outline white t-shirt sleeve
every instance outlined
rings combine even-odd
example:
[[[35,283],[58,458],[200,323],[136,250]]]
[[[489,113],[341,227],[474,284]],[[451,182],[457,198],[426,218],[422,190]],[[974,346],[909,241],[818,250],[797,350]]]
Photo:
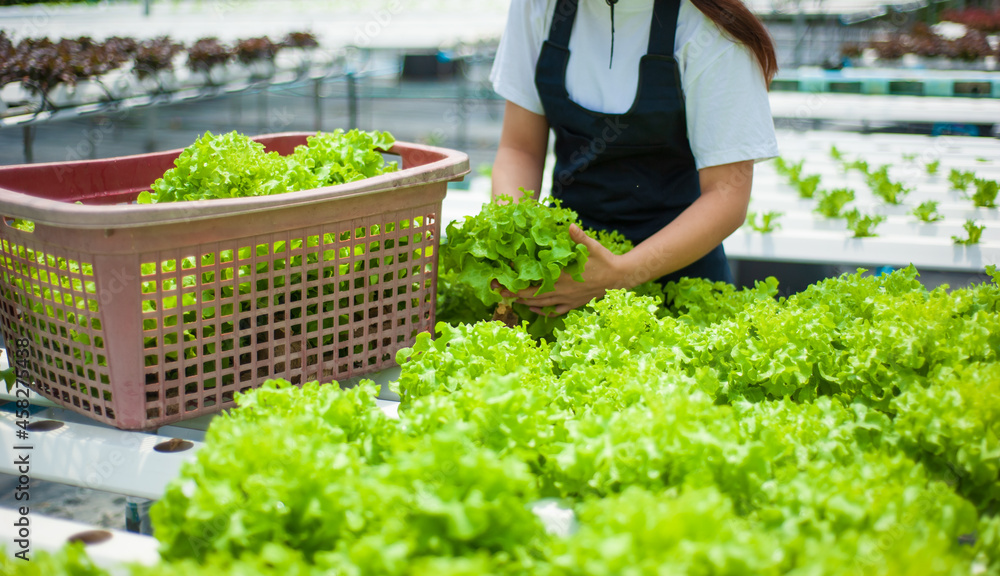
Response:
[[[512,0],[509,9],[507,23],[496,54],[490,77],[495,92],[505,99],[536,114],[544,115],[543,107],[534,83],[535,69],[547,29],[545,3],[529,0]]]
[[[698,169],[746,160],[763,161],[779,155],[765,80],[757,59],[748,48],[729,39],[705,16],[686,1],[682,6],[682,16],[687,9],[692,12],[689,17],[690,26],[675,53],[680,69],[685,102],[689,143]]]

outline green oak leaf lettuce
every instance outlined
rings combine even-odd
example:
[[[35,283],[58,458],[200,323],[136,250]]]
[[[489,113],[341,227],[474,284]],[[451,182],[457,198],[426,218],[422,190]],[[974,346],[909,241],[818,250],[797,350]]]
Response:
[[[498,322],[481,322],[471,325],[463,324],[452,326],[442,322],[437,325],[437,337],[432,339],[429,333],[419,333],[413,346],[399,350],[395,359],[403,367],[396,383],[404,409],[413,399],[443,390],[452,393],[485,374],[507,375],[525,371],[533,378],[544,378],[553,374],[547,344],[533,340],[521,327],[510,329]]]
[[[356,130],[345,131],[338,129],[333,132],[321,133],[307,137],[307,144],[298,146],[288,159],[290,165],[300,165],[315,176],[317,185],[312,187],[328,186],[351,182],[395,171],[397,167],[395,163],[386,164],[379,150],[389,150],[395,141],[391,134],[379,131],[367,132]]]
[[[540,523],[524,503],[536,499],[537,490],[525,463],[471,442],[461,421],[421,435],[412,434],[401,420],[389,419],[376,405],[370,381],[346,391],[335,385],[305,384],[301,389],[280,381],[272,381],[238,398],[239,408],[213,422],[195,460],[186,464],[151,513],[163,557],[171,562],[188,558],[204,561],[218,555],[239,559],[251,557],[270,544],[297,550],[308,564],[350,566],[372,574],[406,574],[413,563],[438,558],[509,554],[505,563],[519,562],[518,557],[530,558],[544,534]]]
[[[396,170],[396,163],[386,164],[379,150],[388,150],[395,141],[388,132],[338,131],[318,134],[307,137],[307,144],[298,146],[288,157],[265,151],[264,145],[234,131],[217,136],[208,131],[194,143],[183,150],[170,169],[152,185],[151,192],[143,192],[138,199],[139,204],[262,196],[305,190],[356,181]]]
[[[234,198],[270,195],[291,191],[286,180],[288,162],[276,152],[266,152],[263,145],[235,131],[217,136],[208,131],[193,144],[184,149],[174,163],[175,167],[166,171],[163,176],[154,182],[149,200],[154,203],[200,200],[218,198]]]
[[[572,242],[565,231],[571,222],[580,225],[574,212],[556,207],[547,207],[531,199],[524,199],[517,204],[485,205],[480,215],[467,218],[459,225],[456,221],[449,225],[447,238],[442,241],[438,291],[438,319],[449,323],[472,322],[490,319],[495,305],[503,300],[490,286],[494,277],[505,287],[509,283],[525,287],[539,285],[539,290],[558,279],[557,273],[551,279],[541,278],[550,267],[540,259],[552,256],[530,242],[522,245],[526,252],[519,257],[504,244],[511,239],[502,234],[498,236],[491,223],[497,214],[506,214],[511,223],[525,227],[517,234],[540,237],[553,242],[556,237],[540,232],[529,232],[529,226],[549,226],[562,231],[559,243]],[[564,316],[552,317],[531,311],[527,306],[514,302],[512,307],[522,321],[527,323],[527,330],[534,338],[552,340],[555,330],[563,326]],[[614,254],[623,254],[633,249],[633,244],[617,231],[583,230]],[[662,287],[653,280],[632,288],[633,292],[662,300]],[[587,250],[581,243],[573,249],[584,256],[565,269],[578,280],[585,265]],[[531,277],[510,280],[515,271]],[[536,251],[538,260],[533,260],[532,250]],[[524,259],[524,263],[514,264],[517,259]],[[495,241],[499,246],[488,248]]]
[[[742,291],[698,280],[667,285],[668,306],[655,297],[619,290],[568,314],[551,341],[533,340],[523,325],[512,329],[498,322],[437,326],[438,338],[422,333],[412,347],[399,351],[401,404],[398,419],[386,417],[375,404],[373,383],[342,391],[337,385],[271,383],[237,398],[240,407],[214,420],[203,446],[152,511],[165,562],[134,575],[216,574],[497,575],[824,574],[995,574],[1000,570],[998,504],[1000,393],[1000,279],[954,290],[925,288],[910,267],[886,275],[848,274],[819,282],[799,294],[778,298],[773,280]],[[559,534],[548,533],[530,510],[543,498],[574,512]],[[78,559],[28,575],[89,574]]]
[[[471,286],[481,302],[488,304],[497,304],[503,299],[492,287],[493,280],[514,293],[534,286],[537,294],[551,291],[562,273],[582,282],[582,272],[588,256],[586,247],[573,241],[568,234],[569,225],[578,221],[575,211],[557,206],[549,207],[527,196],[518,202],[486,203],[477,215],[465,217],[463,221],[449,223],[446,233],[449,250],[444,253],[443,268],[460,270],[466,283]]]
[[[892,400],[892,408],[896,412],[895,427],[909,453],[943,477],[955,483],[957,490],[979,505],[984,511],[1000,512],[1000,363],[977,363],[937,369],[924,385],[913,385]]]

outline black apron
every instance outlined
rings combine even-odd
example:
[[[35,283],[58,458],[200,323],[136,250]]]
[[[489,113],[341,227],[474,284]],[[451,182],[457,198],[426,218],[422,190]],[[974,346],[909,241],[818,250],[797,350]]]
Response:
[[[551,194],[578,213],[584,226],[595,229],[616,230],[637,245],[671,222],[700,196],[699,177],[687,136],[685,108],[678,68],[673,54],[680,0],[655,0],[647,54],[640,59],[638,87],[632,107],[624,114],[603,114],[586,109],[571,100],[566,89],[566,71],[570,54],[568,46],[577,10],[577,0],[558,0],[548,39],[543,45],[536,68],[535,82],[547,120],[555,134],[556,163]],[[686,276],[733,283],[733,278],[721,243],[707,255],[688,266],[658,279],[660,283]]]

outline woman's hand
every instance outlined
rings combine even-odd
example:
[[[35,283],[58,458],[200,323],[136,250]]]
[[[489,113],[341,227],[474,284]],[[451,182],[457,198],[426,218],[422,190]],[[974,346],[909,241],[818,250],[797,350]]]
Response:
[[[534,312],[543,314],[543,307],[553,306],[555,310],[546,315],[559,316],[588,303],[593,299],[603,297],[607,289],[628,287],[623,283],[626,275],[621,269],[620,256],[615,255],[597,241],[586,234],[574,223],[569,229],[570,236],[575,242],[583,244],[588,248],[589,256],[583,271],[583,282],[576,281],[569,274],[562,274],[555,284],[555,290],[534,296],[536,288],[529,288],[516,293],[518,303],[526,305]],[[501,294],[507,297],[516,295],[502,289]]]

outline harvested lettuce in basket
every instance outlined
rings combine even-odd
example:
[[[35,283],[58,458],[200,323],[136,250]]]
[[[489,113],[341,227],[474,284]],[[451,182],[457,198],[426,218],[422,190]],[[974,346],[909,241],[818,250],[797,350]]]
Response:
[[[282,156],[275,152],[266,152],[264,145],[236,132],[216,136],[208,132],[184,150],[175,161],[175,167],[170,169],[152,185],[152,191],[140,193],[138,204],[262,196],[310,189],[355,181],[396,170],[396,163],[385,163],[380,151],[392,147],[394,139],[388,132],[338,131],[308,137],[307,144],[298,146],[291,155]]]
[[[298,168],[303,168],[316,177],[315,186],[327,186],[351,182],[375,176],[396,170],[396,163],[386,164],[379,150],[388,150],[396,142],[388,132],[363,132],[355,129],[345,133],[340,130],[330,133],[319,133],[307,139],[307,145],[299,145],[288,159],[290,165],[296,164]]]

